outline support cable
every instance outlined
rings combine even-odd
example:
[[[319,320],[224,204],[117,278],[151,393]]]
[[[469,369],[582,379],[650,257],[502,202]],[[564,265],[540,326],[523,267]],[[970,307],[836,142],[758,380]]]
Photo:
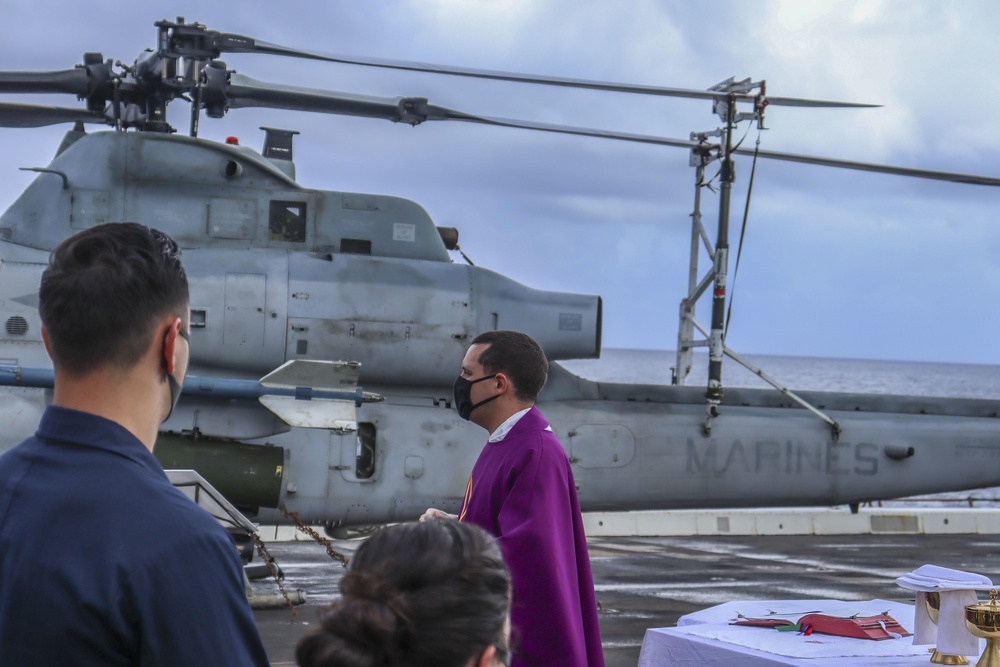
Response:
[[[754,180],[757,161],[760,148],[760,130],[758,130],[758,134],[748,187],[743,219],[732,283],[730,290],[726,317],[726,321],[723,334],[723,341],[727,338],[729,324],[731,320],[732,310],[735,294],[735,289],[743,246],[746,235],[752,192],[753,192]]]

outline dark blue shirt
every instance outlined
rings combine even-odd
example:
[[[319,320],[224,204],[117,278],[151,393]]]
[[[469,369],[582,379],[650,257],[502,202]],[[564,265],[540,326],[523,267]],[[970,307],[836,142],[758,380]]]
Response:
[[[91,414],[49,406],[35,435],[0,457],[0,665],[7,667],[34,665],[252,666],[269,664],[247,600],[240,561],[232,539],[216,520],[171,485],[158,461],[139,440],[117,423]]]

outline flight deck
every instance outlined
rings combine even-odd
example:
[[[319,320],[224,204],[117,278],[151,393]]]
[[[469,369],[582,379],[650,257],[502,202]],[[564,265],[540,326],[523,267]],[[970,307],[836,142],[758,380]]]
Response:
[[[592,537],[588,540],[593,570],[607,667],[636,667],[646,628],[674,626],[681,615],[734,600],[812,599],[867,600],[912,600],[914,594],[897,586],[894,579],[926,563],[978,573],[1000,583],[1000,560],[997,556],[1000,535],[952,533],[868,534],[838,535],[711,535],[656,537]],[[323,547],[310,541],[271,542],[269,549],[285,573],[285,587],[305,590],[310,600],[299,607],[294,622],[289,608],[254,611],[272,665],[294,665],[294,646],[299,637],[315,625],[317,612],[332,601],[343,568],[331,560]],[[334,547],[349,556],[361,541],[357,539],[333,541]],[[277,590],[273,581],[254,582],[254,590],[269,594]],[[913,619],[897,619],[905,625]]]

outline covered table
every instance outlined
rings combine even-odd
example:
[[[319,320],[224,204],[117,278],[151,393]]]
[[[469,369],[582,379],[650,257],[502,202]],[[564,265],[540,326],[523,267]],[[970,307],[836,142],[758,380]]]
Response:
[[[929,664],[931,645],[912,645],[912,637],[876,641],[818,634],[804,635],[794,631],[780,632],[772,628],[730,625],[740,615],[757,618],[780,617],[794,622],[808,613],[821,613],[833,616],[873,616],[886,612],[908,630],[913,632],[914,608],[912,604],[886,600],[854,601],[828,600],[760,600],[730,602],[681,617],[674,628],[654,628],[646,631],[637,667],[679,667],[712,666],[769,667],[795,665],[826,667],[836,665],[855,667],[900,667]]]

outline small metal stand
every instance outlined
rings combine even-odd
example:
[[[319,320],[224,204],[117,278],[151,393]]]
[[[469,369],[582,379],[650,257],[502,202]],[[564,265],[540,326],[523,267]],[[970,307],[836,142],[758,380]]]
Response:
[[[784,394],[818,416],[830,426],[835,441],[842,430],[837,422],[725,346],[725,333],[729,252],[729,223],[732,185],[735,180],[733,133],[739,122],[747,120],[757,121],[759,129],[764,129],[764,118],[766,82],[747,79],[737,82],[731,78],[708,89],[729,94],[714,101],[714,112],[724,121],[724,127],[711,131],[691,134],[691,140],[699,143],[692,151],[690,163],[696,170],[694,209],[692,213],[692,226],[688,294],[680,303],[676,364],[672,374],[672,384],[683,385],[691,371],[694,347],[707,346],[709,350],[706,415],[702,431],[710,436],[714,420],[719,417],[723,398],[722,367],[724,355],[743,365]],[[720,173],[718,230],[714,247],[702,223],[701,206],[701,188],[711,186],[705,180],[705,167],[716,159],[721,161]],[[708,331],[695,318],[696,305],[711,285],[713,287],[711,327]],[[701,244],[712,261],[712,267],[699,282],[698,267]],[[754,92],[753,111],[744,113],[737,110],[737,97],[744,98]],[[706,338],[698,340],[694,338],[695,328]],[[719,137],[719,144],[708,143],[711,137]]]

